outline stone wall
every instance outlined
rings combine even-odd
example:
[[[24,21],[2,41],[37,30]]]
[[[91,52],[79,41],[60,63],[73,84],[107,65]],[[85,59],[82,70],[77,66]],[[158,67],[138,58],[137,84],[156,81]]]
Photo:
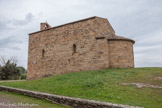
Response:
[[[72,72],[77,72],[89,70],[95,70],[104,69],[110,67],[114,68],[118,67],[123,68],[134,67],[133,44],[133,40],[127,39],[123,37],[115,36],[115,32],[111,26],[107,19],[96,17],[90,17],[92,18],[85,19],[78,21],[54,27],[47,26],[50,28],[43,28],[45,23],[41,23],[41,31],[36,32],[29,34],[29,45],[28,60],[27,79],[35,79],[44,77],[48,76]],[[117,40],[118,38],[127,40],[128,41],[121,40]]]
[[[134,43],[132,41],[118,40],[110,40],[108,41],[109,51],[109,64],[111,68],[129,68],[134,67],[134,60],[133,45]]]
[[[30,34],[29,39],[28,65],[28,70],[27,77],[28,79],[32,79],[41,78],[46,76],[59,74],[71,72],[77,72],[81,71],[90,70],[103,69],[109,67],[108,54],[108,42],[106,38],[100,39],[96,39],[96,37],[101,37],[106,33],[111,36],[115,33],[111,26],[107,20],[102,18],[95,17],[90,19],[72,23],[66,24],[65,25],[56,27]],[[74,47],[73,49],[74,44],[76,46],[76,50],[74,53]]]
[[[21,94],[27,96],[33,97],[35,98],[44,99],[51,102],[61,104],[67,106],[69,106],[73,108],[142,108],[140,107],[129,106],[127,105],[115,104],[104,102],[97,101],[84,99],[76,98],[69,97],[65,96],[56,95],[45,93],[38,92],[34,91],[25,90],[16,88],[1,86],[0,87],[0,91],[5,91]]]

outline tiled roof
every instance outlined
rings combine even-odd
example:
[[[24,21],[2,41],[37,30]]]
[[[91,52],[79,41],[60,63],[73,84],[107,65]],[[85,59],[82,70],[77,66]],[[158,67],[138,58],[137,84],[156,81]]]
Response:
[[[119,40],[132,41],[134,44],[135,42],[135,41],[131,39],[120,36],[110,36],[109,35],[108,40]]]
[[[71,22],[64,24],[53,27],[52,27],[48,29],[43,30],[34,32],[33,33],[29,33],[29,35],[36,33],[43,32],[41,31],[46,31],[52,29],[60,27],[67,25],[76,23],[84,21],[91,19],[97,18],[101,18],[102,17],[94,16],[92,17],[91,17],[83,19],[76,21]],[[105,19],[107,18],[103,18],[101,19]]]

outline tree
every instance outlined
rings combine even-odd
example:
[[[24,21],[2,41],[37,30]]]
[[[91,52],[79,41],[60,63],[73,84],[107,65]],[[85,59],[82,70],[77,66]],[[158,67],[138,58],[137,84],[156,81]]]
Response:
[[[1,58],[1,62],[2,66],[0,68],[0,79],[3,80],[14,80],[19,79],[20,75],[20,72],[18,68],[17,67],[17,63],[16,65],[17,59],[16,61],[15,57],[12,57],[6,61],[2,56]]]
[[[17,60],[15,56],[10,57],[7,61],[4,56],[0,56],[0,63],[3,67],[8,61],[9,59],[10,61],[11,62],[17,64]]]
[[[2,72],[2,68],[0,64],[0,81],[1,79],[2,75],[1,77]]]
[[[16,67],[18,68],[21,74],[27,73],[26,72],[26,71],[24,67],[20,66]]]
[[[25,74],[27,73],[25,68],[21,66],[18,66],[17,69],[19,69],[21,76],[21,80],[25,80],[27,75]]]

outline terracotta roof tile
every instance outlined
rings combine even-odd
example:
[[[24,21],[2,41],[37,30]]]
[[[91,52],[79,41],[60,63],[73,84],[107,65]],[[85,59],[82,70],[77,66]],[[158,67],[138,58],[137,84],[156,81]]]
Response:
[[[135,41],[131,39],[120,36],[115,36],[117,35],[113,36],[109,36],[108,39],[109,40],[119,40],[132,41],[134,44],[135,42]]]

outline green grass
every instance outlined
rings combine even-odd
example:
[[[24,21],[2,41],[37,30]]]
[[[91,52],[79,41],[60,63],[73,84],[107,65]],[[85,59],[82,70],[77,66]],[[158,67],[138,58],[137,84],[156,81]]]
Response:
[[[16,104],[16,106],[20,106],[18,105],[22,103],[23,105],[28,104],[32,105],[34,102],[35,106],[28,106],[31,108],[67,108],[65,107],[57,104],[53,104],[45,100],[35,99],[37,98],[32,98],[25,96],[12,93],[6,92],[0,92],[0,98],[3,99],[3,101],[1,100],[0,104],[1,103],[3,103],[4,101],[4,103]],[[5,100],[6,98],[7,100],[7,102],[5,102]]]
[[[162,86],[162,80],[155,79],[155,77],[160,76],[162,77],[162,68],[135,68],[133,69],[109,69],[94,71],[87,71],[76,73],[70,73],[61,75],[53,76],[50,77],[37,80],[32,80],[24,82],[4,82],[0,83],[0,85],[8,86],[25,89],[44,92],[55,94],[81,98],[88,99],[103,101],[121,104],[126,104],[136,106],[141,106],[147,108],[162,108],[162,89],[150,88],[142,87],[144,88],[138,88],[135,86],[130,85],[126,86],[127,85],[121,85],[121,83],[129,83],[133,82],[140,83],[148,83],[153,85]]]

